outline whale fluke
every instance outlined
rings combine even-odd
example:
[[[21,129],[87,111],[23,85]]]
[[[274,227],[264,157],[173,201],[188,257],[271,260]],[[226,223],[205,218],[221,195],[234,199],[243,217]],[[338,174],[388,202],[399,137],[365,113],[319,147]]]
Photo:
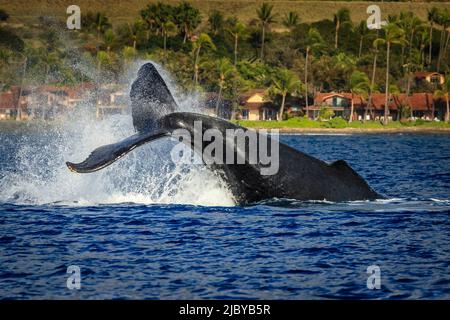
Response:
[[[153,63],[144,63],[139,70],[137,79],[133,82],[130,93],[132,115],[134,128],[139,132],[148,131],[154,129],[159,118],[167,114],[175,112],[178,108],[177,104],[166,83],[157,70]]]
[[[213,163],[208,165],[210,169],[215,171],[225,179],[235,199],[237,204],[246,204],[274,198],[285,198],[301,200],[321,200],[338,201],[371,200],[383,197],[376,193],[359,174],[355,171],[343,159],[330,164],[302,152],[283,143],[275,143],[277,152],[275,157],[277,170],[268,176],[262,173],[265,167],[261,162],[251,163],[246,157],[244,163]],[[97,171],[111,164],[142,144],[167,136],[171,136],[176,129],[185,129],[193,137],[198,130],[195,124],[199,122],[202,124],[201,134],[210,129],[218,130],[225,138],[227,130],[239,130],[247,133],[248,129],[225,120],[200,114],[185,112],[175,112],[178,108],[175,100],[166,84],[152,63],[146,63],[140,68],[137,78],[132,85],[131,94],[133,124],[138,133],[131,136],[119,142],[97,148],[82,162],[77,164],[70,162],[66,163],[70,170],[81,173],[87,173]],[[244,145],[240,147],[233,145],[233,141],[224,138],[222,148],[234,152],[233,159],[237,159],[239,155],[246,155],[246,150],[250,150],[250,139],[245,139]],[[209,145],[210,141],[202,141],[201,146],[196,146],[193,139],[188,143],[191,149],[201,155]],[[266,147],[271,146],[272,138],[266,135]],[[257,147],[260,138],[257,134]]]
[[[66,162],[66,164],[71,171],[82,173],[88,173],[100,170],[108,166],[128,153],[137,147],[148,142],[170,135],[167,131],[161,130],[154,132],[146,132],[133,135],[123,140],[113,144],[102,146],[94,150],[83,162],[79,163]]]

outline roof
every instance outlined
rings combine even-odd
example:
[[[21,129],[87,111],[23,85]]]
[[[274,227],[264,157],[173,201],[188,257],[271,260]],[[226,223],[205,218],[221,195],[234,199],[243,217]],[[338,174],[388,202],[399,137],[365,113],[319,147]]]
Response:
[[[408,97],[406,94],[396,94],[391,96],[391,100],[389,104],[389,109],[397,109],[401,106],[410,104],[414,110],[424,111],[432,109],[433,100],[438,100],[438,98],[433,96],[431,93],[414,93]],[[385,93],[374,93],[372,96],[373,107],[376,109],[384,109],[385,105]]]
[[[4,92],[0,93],[0,109],[9,109],[16,108],[14,101],[14,96],[12,92]]]
[[[413,110],[423,111],[432,110],[433,101],[436,102],[441,99],[437,97],[430,93],[414,93],[407,97],[407,95],[403,93],[399,94],[392,94],[391,99],[389,103],[389,109],[394,110],[398,109],[400,106],[409,104],[413,106]],[[331,97],[336,96],[343,97],[341,98],[351,99],[352,95],[351,93],[322,93],[318,92],[320,93],[316,93],[315,100],[315,106],[311,106],[308,108],[312,108],[316,107],[325,100]],[[372,106],[374,109],[383,110],[385,106],[385,93],[372,93]],[[354,97],[354,104],[356,108],[366,105],[367,101],[360,96],[355,94]]]
[[[320,104],[326,100],[333,97],[337,96],[346,99],[351,100],[352,98],[352,93],[338,93],[330,92],[332,93],[327,93],[317,92],[314,99],[315,104]],[[364,100],[360,95],[355,94],[353,95],[354,103],[355,105],[362,104]]]
[[[252,96],[257,94],[261,95],[265,95],[267,91],[267,89],[263,88],[254,88],[256,89],[251,89],[247,91],[240,95],[239,99],[242,100],[247,100]]]
[[[428,76],[432,75],[436,75],[443,76],[443,74],[437,72],[421,71],[419,72],[415,72],[414,74],[415,78],[426,78]]]

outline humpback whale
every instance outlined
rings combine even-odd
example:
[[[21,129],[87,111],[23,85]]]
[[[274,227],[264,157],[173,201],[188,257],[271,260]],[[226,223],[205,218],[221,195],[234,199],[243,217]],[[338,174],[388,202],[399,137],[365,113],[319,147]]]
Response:
[[[236,157],[243,154],[244,160],[239,163],[228,164],[208,162],[208,166],[225,180],[233,194],[237,204],[243,205],[276,198],[284,198],[300,200],[318,200],[339,201],[372,200],[382,197],[373,190],[364,179],[343,160],[339,160],[330,164],[311,156],[280,142],[278,143],[279,158],[278,171],[273,175],[263,175],[264,164],[251,162],[246,151],[249,147],[247,139],[244,145],[237,146],[225,138],[222,142],[224,149],[233,151]],[[97,148],[81,163],[66,162],[69,169],[74,172],[85,173],[93,172],[106,167],[122,157],[137,147],[155,140],[172,136],[176,130],[183,129],[194,135],[197,128],[195,123],[201,121],[202,125],[201,129],[203,133],[211,129],[217,130],[225,135],[226,130],[241,130],[246,133],[248,129],[219,118],[188,112],[176,112],[178,106],[169,89],[155,67],[152,63],[146,63],[139,70],[137,79],[133,83],[130,94],[132,111],[133,123],[137,133],[119,142]],[[201,154],[211,142],[203,140],[199,146],[192,141],[188,143],[195,152]],[[268,149],[271,145],[271,136],[266,136]],[[262,136],[256,135],[258,143]]]

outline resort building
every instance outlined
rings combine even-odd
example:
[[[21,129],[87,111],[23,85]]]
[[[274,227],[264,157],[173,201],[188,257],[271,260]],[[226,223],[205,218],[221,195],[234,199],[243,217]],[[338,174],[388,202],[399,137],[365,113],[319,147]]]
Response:
[[[381,120],[384,116],[386,98],[384,93],[373,93],[370,105],[367,97],[365,98],[359,95],[348,93],[319,93],[315,94],[314,105],[308,107],[308,116],[313,119],[318,119],[321,108],[329,108],[334,112],[334,116],[339,116],[346,119],[350,118],[352,99],[354,107],[353,114],[351,115],[353,120],[362,120],[366,113],[366,120],[372,119],[377,120]],[[445,116],[445,101],[441,98],[433,96],[431,93],[414,93],[408,97],[406,94],[391,94],[389,100],[388,105],[389,113],[388,118],[391,120],[399,120],[403,114],[407,113],[409,118],[411,112],[408,106],[411,106],[413,118],[416,119],[433,120],[438,119],[442,120]]]
[[[13,91],[9,90],[8,91],[0,93],[0,120],[3,120],[16,119],[17,113],[17,99],[18,97],[14,95]]]
[[[274,105],[271,101],[266,98],[267,89],[254,89],[250,90],[239,97],[239,110],[237,116],[238,119],[249,120],[277,120],[278,116],[278,111],[279,107]]]
[[[37,86],[29,86],[21,88],[18,86],[13,86],[7,91],[0,93],[0,120],[7,119],[24,120],[37,118],[38,119],[53,119],[62,115],[66,114],[68,110],[77,107],[82,104],[88,103],[92,98],[95,88],[93,84],[84,84],[77,86],[53,86],[49,85]]]
[[[108,87],[103,87],[98,94],[97,102],[96,107],[96,116],[99,120],[105,117],[105,116],[117,114],[124,114],[129,104],[128,94],[125,94],[125,92],[116,88]]]
[[[443,74],[436,72],[432,72],[423,71],[419,72],[415,72],[414,76],[416,83],[421,82],[419,81],[424,81],[432,85],[432,86],[436,86],[444,84],[445,80],[445,76]]]

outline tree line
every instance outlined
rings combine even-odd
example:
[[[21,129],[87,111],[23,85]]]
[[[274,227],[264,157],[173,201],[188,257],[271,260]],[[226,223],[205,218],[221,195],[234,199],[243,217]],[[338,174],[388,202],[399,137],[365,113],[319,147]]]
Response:
[[[450,13],[446,8],[433,7],[428,12],[427,20],[422,20],[413,12],[407,11],[387,17],[388,25],[379,30],[369,30],[365,21],[357,23],[351,20],[349,8],[342,7],[328,19],[305,24],[293,10],[282,17],[274,13],[274,4],[262,3],[257,9],[253,18],[247,24],[233,16],[213,9],[206,18],[190,2],[182,2],[176,6],[157,1],[144,7],[135,21],[114,25],[103,12],[90,12],[82,16],[82,27],[80,31],[67,31],[63,26],[65,22],[46,17],[41,18],[41,30],[30,28],[17,31],[7,26],[8,14],[1,10],[0,45],[0,83],[5,88],[13,84],[26,83],[71,84],[85,81],[106,82],[120,82],[125,70],[137,59],[151,59],[160,63],[173,74],[179,85],[186,90],[200,90],[218,93],[216,109],[224,98],[233,102],[234,109],[238,108],[240,95],[251,88],[268,88],[269,98],[280,107],[279,112],[282,119],[286,103],[299,96],[307,111],[313,100],[315,92],[345,91],[362,97],[366,102],[366,114],[371,114],[373,92],[385,93],[386,105],[397,93],[431,92],[448,97],[449,77],[442,86],[434,86],[428,83],[413,81],[414,73],[418,71],[435,71],[447,74],[449,70]],[[406,119],[413,113],[407,101],[401,112]]]

